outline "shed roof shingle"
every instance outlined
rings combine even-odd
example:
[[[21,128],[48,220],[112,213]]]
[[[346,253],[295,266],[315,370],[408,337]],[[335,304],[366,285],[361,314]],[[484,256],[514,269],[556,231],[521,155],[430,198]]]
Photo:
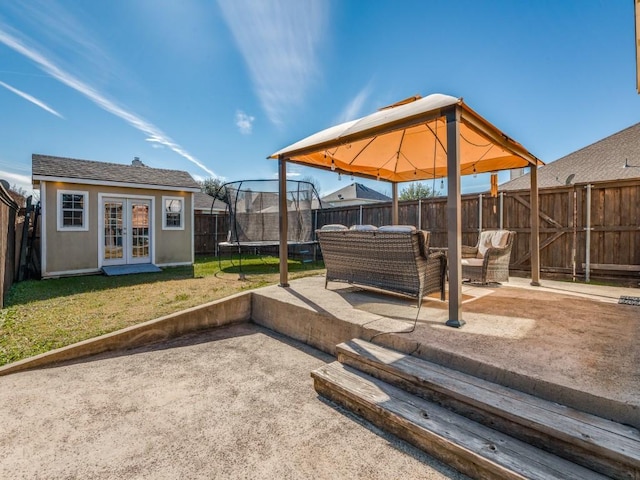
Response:
[[[565,184],[570,175],[574,175],[571,179],[571,183],[583,183],[640,178],[640,122],[627,128],[574,152],[569,154],[538,169],[538,188],[555,187]],[[500,185],[500,190],[517,190],[530,188],[530,173]],[[625,168],[625,160],[634,167]]]
[[[65,178],[81,180],[88,180],[102,182],[112,182],[130,184],[180,188],[189,189],[199,189],[199,185],[186,171],[153,168],[145,166],[136,166],[51,156],[38,154],[32,154],[32,174],[35,181],[37,177]]]

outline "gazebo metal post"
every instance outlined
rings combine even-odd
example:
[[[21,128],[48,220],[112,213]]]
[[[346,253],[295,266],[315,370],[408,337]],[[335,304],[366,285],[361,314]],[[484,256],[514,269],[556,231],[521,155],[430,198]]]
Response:
[[[537,169],[537,165],[533,164],[530,168],[530,184],[531,224],[531,237],[530,241],[531,261],[531,286],[540,286],[540,262],[539,239],[539,203],[538,192]]]
[[[391,224],[393,225],[397,225],[399,221],[398,204],[398,186],[397,182],[392,182],[392,201]]]
[[[282,156],[278,156],[278,160],[279,196],[278,200],[279,204],[279,227],[280,231],[279,246],[279,257],[280,287],[289,287],[288,278],[288,220],[287,195],[286,159]]]
[[[460,110],[457,106],[446,111],[447,131],[447,181],[448,187],[447,210],[449,285],[449,317],[445,325],[458,328],[466,324],[462,319],[462,287],[461,282],[462,278],[461,257],[462,246],[461,235],[461,204],[460,171],[460,143],[459,139],[460,133]]]

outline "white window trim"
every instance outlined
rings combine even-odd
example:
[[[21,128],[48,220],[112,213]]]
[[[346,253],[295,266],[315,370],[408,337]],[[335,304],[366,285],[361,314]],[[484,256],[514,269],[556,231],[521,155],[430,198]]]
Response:
[[[167,196],[162,196],[162,202],[161,206],[162,210],[162,230],[184,230],[185,218],[185,197]],[[166,200],[176,200],[180,201],[181,206],[180,219],[180,226],[177,227],[173,226],[167,226],[166,221]]]
[[[57,231],[88,231],[89,227],[88,222],[89,218],[88,214],[89,208],[89,191],[61,190],[57,190]],[[71,226],[63,226],[62,198],[62,194],[83,195],[84,199],[83,204],[83,227]]]

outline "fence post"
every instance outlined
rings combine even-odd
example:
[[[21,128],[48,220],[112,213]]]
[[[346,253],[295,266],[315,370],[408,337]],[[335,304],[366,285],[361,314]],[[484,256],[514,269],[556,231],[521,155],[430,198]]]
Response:
[[[28,230],[33,210],[32,203],[32,196],[28,196],[26,202],[25,216],[22,234],[18,270],[18,274],[17,281],[21,281],[27,278],[28,269],[27,260],[28,238]]]
[[[585,228],[586,232],[585,260],[585,279],[586,283],[590,283],[590,254],[591,232],[591,189],[592,185],[588,184],[586,187],[586,224]]]
[[[482,232],[483,216],[482,218],[483,210],[483,194],[479,194],[478,213],[478,234],[480,235]]]
[[[421,220],[421,211],[422,199],[418,199],[418,204],[417,221],[418,224],[417,227],[420,231],[422,229]]]
[[[574,185],[573,190],[573,212],[572,219],[573,227],[572,250],[572,281],[575,282],[576,281],[577,259],[577,189]]]
[[[219,255],[218,240],[218,216],[216,213],[214,216],[215,227],[214,225],[214,239],[215,247],[214,252],[216,257],[220,256]]]
[[[499,197],[499,207],[500,211],[499,218],[499,229],[502,230],[503,228],[503,221],[504,209],[503,211],[504,205],[504,192],[500,192]]]
[[[361,204],[359,207],[359,222],[358,222],[361,226],[363,223],[363,207]]]

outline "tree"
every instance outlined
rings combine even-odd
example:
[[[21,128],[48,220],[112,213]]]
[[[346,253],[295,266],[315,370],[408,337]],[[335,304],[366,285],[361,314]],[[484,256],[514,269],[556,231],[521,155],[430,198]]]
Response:
[[[201,191],[207,194],[215,197],[219,199],[224,199],[224,192],[219,189],[225,183],[219,178],[210,177],[200,182]]]
[[[313,186],[318,196],[320,196],[321,188],[319,181],[315,178],[311,176],[306,176],[302,178],[301,177],[301,181],[311,183]]]
[[[399,200],[414,200],[423,199],[435,196],[435,192],[427,185],[421,182],[413,182],[407,187],[402,190],[399,196]]]
[[[28,195],[27,190],[21,187],[14,183],[8,190],[9,195],[12,197],[19,207],[24,207],[26,204],[26,199]]]

